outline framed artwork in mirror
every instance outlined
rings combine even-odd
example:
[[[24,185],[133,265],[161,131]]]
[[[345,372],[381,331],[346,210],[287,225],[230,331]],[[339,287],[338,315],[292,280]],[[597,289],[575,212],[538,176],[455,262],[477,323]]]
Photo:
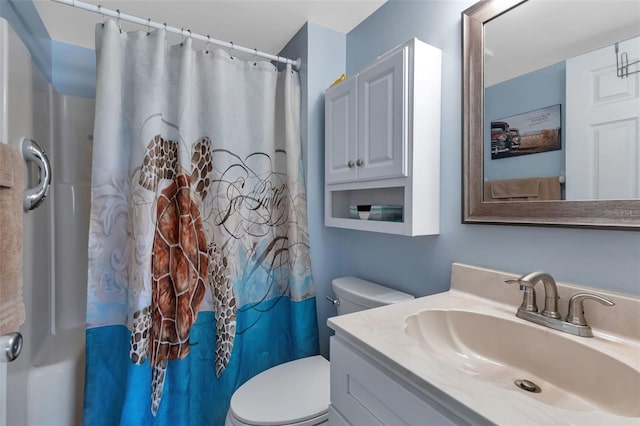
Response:
[[[561,149],[561,104],[555,105],[503,118],[491,119],[491,160],[558,150]]]

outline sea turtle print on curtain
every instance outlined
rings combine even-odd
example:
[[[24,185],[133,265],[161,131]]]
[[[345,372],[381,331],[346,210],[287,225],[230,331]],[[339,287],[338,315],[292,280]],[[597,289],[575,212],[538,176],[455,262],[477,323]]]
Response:
[[[222,51],[196,51],[188,38],[182,45],[168,46],[164,31],[121,33],[113,21],[96,28],[98,71],[93,155],[88,287],[85,403],[83,417],[84,424],[222,425],[234,391],[251,377],[277,364],[319,353],[314,289],[311,274],[299,126],[300,98],[299,76],[290,67],[280,72],[267,62],[232,60]]]
[[[205,291],[205,284],[209,285],[213,296],[216,319],[216,375],[220,375],[229,360],[235,334],[236,303],[226,265],[227,261],[213,241],[208,242],[203,229],[200,207],[207,195],[213,169],[210,138],[203,137],[193,147],[190,175],[184,172],[178,162],[178,145],[176,141],[166,140],[157,134],[147,147],[140,173],[139,184],[146,189],[155,193],[159,184],[168,185],[161,191],[156,204],[156,220],[151,261],[152,290],[151,305],[135,312],[133,318],[131,340],[131,360],[137,364],[142,364],[149,354],[152,368],[151,408],[155,415],[160,403],[168,360],[184,358],[189,352],[189,332],[196,319]]]

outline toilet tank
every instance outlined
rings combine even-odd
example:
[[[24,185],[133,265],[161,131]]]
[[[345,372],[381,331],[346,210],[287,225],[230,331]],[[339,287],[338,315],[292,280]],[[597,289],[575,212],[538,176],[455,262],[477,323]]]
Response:
[[[414,299],[414,296],[382,286],[378,284],[355,277],[341,277],[333,280],[332,285],[335,296],[338,301],[337,310],[338,315],[342,315],[363,310]]]

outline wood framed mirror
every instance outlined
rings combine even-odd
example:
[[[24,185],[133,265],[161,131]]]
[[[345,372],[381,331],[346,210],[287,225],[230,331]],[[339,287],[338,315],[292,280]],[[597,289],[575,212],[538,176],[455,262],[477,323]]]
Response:
[[[463,202],[462,223],[506,224],[640,230],[640,71],[640,64],[633,64],[626,68],[627,75],[620,77],[620,57],[617,50],[629,50],[627,63],[637,60],[636,46],[640,46],[640,2],[619,1],[639,10],[624,11],[612,5],[612,1],[552,2],[542,0],[484,0],[462,12],[463,52]],[[577,78],[573,66],[574,58],[596,50],[604,50],[608,56],[607,75],[602,71],[598,76],[600,83],[590,85],[605,92],[599,84],[608,80],[618,91],[629,92],[631,111],[638,105],[633,117],[616,118],[615,123],[624,123],[622,128],[596,124],[585,125],[585,134],[576,132],[574,122],[585,112],[567,105],[568,88]],[[556,47],[559,43],[544,40],[555,40],[550,28],[557,26],[550,17],[579,28],[576,19],[579,14],[589,17],[586,27],[593,26],[593,15],[603,22],[601,13],[587,8],[599,2],[620,16],[614,17],[616,34],[602,30],[603,36],[586,35],[578,41],[583,44],[568,56],[557,57],[555,52],[533,54],[534,44],[525,47],[526,39],[537,39],[535,44]],[[502,84],[511,84],[506,92],[516,99],[523,99],[513,85],[549,66],[559,64],[562,81],[558,94],[564,101],[538,100],[539,106],[528,96],[526,105],[517,104],[509,109],[490,108],[486,103],[498,81]],[[534,129],[508,129],[507,121],[556,104],[562,105],[546,116],[558,115],[561,123],[547,126],[557,127],[558,148],[553,152],[531,152]],[[511,197],[499,197],[490,188],[499,188],[498,182],[528,181],[552,177],[556,179],[561,195],[546,199],[536,192],[532,197],[522,194]],[[547,64],[533,65],[528,69],[497,78],[487,65],[495,57],[504,60],[504,54],[495,52],[485,43],[489,40],[512,40],[516,44],[506,49],[516,53],[499,69],[512,71],[522,62],[522,51],[530,52],[531,57],[548,57]],[[593,161],[593,152],[600,152],[608,158],[614,155],[608,176],[604,165],[594,171],[573,160],[576,151],[589,153],[588,161]],[[504,35],[501,31],[508,27],[506,18],[521,15],[537,25],[538,29],[524,29],[522,23],[513,31],[520,34]],[[558,7],[563,4],[566,10],[544,11],[547,20],[535,22],[535,13],[527,9],[538,4]],[[494,179],[494,170],[510,169],[528,173]],[[545,170],[552,156],[560,158],[560,170],[552,174]],[[593,191],[588,195],[582,195],[580,187],[586,185]],[[499,138],[499,134],[509,143],[505,146]],[[631,138],[622,143],[620,135]],[[497,50],[504,51],[504,46],[494,46]],[[541,112],[535,120],[540,121]]]

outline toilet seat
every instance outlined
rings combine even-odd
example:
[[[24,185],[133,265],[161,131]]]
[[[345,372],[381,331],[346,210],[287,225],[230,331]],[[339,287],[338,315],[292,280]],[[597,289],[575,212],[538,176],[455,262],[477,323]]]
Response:
[[[320,355],[300,359],[276,366],[261,373],[243,384],[232,396],[227,420],[232,424],[239,425],[265,426],[284,425],[315,425],[327,420],[330,394],[330,377],[329,362]]]

